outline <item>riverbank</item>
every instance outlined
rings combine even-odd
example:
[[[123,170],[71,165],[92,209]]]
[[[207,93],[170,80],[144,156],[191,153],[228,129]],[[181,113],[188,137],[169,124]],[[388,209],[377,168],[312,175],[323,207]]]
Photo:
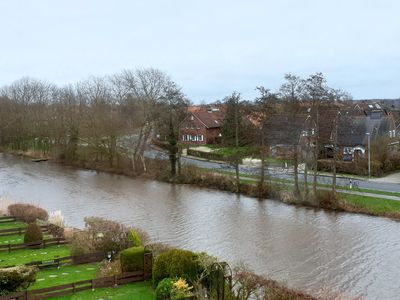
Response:
[[[241,175],[239,190],[240,194],[261,199],[269,198],[289,204],[294,205],[334,211],[356,213],[389,218],[400,220],[400,202],[392,200],[384,199],[380,191],[367,190],[371,194],[367,197],[358,195],[350,194],[350,191],[340,190],[335,197],[330,195],[327,187],[319,186],[320,191],[316,198],[308,197],[296,197],[293,188],[293,182],[288,182],[281,180],[268,180],[261,186],[257,176],[245,176]],[[187,184],[229,192],[236,193],[236,182],[233,174],[221,173],[214,170],[206,169],[202,169],[192,166],[182,166],[181,175],[171,177],[169,173],[169,166],[168,161],[153,159],[146,159],[147,172],[140,175],[135,174],[131,169],[128,162],[121,159],[118,160],[117,165],[110,167],[108,162],[95,160],[87,160],[79,159],[72,162],[68,162],[62,159],[57,159],[46,155],[50,162],[60,164],[67,167],[108,173],[122,175],[135,178],[143,178],[175,184]],[[40,157],[44,157],[41,153],[36,153],[32,151],[9,151],[3,151],[8,154],[22,156],[30,159],[34,159]]]

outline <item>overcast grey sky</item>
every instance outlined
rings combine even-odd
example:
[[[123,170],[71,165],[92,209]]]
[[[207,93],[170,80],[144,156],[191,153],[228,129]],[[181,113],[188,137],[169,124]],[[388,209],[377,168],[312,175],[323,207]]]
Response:
[[[290,72],[303,76],[322,71],[332,87],[345,89],[356,98],[400,98],[400,0],[259,0],[203,0],[199,1],[181,0],[158,1],[86,0],[0,0],[0,31],[1,35],[0,76],[0,85],[8,84],[25,75],[54,82],[60,85],[76,82],[89,76],[111,74],[126,68],[153,67],[165,71],[179,84],[190,99],[196,102],[220,99],[235,90],[252,99],[256,94],[255,87],[261,85],[273,89],[278,88],[285,73]]]

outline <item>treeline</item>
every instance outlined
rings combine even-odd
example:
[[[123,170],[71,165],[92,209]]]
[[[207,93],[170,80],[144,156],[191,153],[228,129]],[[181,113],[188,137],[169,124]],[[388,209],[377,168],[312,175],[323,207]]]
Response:
[[[99,77],[91,77],[75,84],[59,87],[51,83],[30,78],[23,78],[0,89],[0,146],[16,151],[31,151],[58,158],[67,162],[75,162],[80,160],[106,162],[110,168],[121,165],[128,166],[133,174],[139,174],[147,171],[144,150],[155,135],[168,142],[171,175],[180,174],[179,160],[181,147],[178,142],[178,125],[185,116],[189,101],[182,92],[180,87],[166,74],[156,69],[142,69],[140,70],[127,70],[109,76]],[[222,128],[222,144],[238,147],[251,144],[259,149],[262,162],[260,185],[263,192],[264,178],[265,158],[271,145],[282,140],[291,146],[291,158],[294,162],[295,182],[295,193],[301,195],[298,176],[298,164],[305,163],[304,179],[307,183],[308,168],[313,170],[313,192],[316,193],[318,156],[321,149],[321,133],[327,127],[332,128],[332,119],[320,118],[320,108],[334,106],[340,102],[351,99],[346,92],[329,87],[323,74],[317,73],[304,78],[291,74],[285,75],[283,83],[277,92],[264,87],[256,87],[260,95],[253,100],[245,100],[236,92],[222,100],[226,116]],[[314,128],[306,143],[300,144],[299,136],[304,125],[303,118],[307,108],[309,128]],[[236,167],[236,191],[240,191],[239,168],[239,159],[234,156],[232,162]],[[308,197],[308,185],[304,185],[304,194]],[[275,118],[280,115],[287,118]]]
[[[144,150],[155,130],[166,136],[170,127],[175,128],[182,117],[188,102],[178,86],[167,74],[155,69],[132,70],[127,70],[110,76],[98,77],[91,77],[84,81],[62,87],[58,87],[51,83],[30,78],[23,78],[0,89],[0,145],[14,150],[27,151],[36,151],[68,161],[78,160],[78,151],[101,160],[106,158],[111,168],[118,160],[118,155],[123,154],[130,159],[132,170],[136,173],[145,170]]]

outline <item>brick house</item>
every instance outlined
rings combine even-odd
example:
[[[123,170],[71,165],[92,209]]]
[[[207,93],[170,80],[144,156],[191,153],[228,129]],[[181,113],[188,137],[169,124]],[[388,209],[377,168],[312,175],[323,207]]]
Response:
[[[184,120],[180,123],[179,127],[179,131],[180,141],[185,144],[190,145],[202,145],[216,143],[221,135],[221,127],[223,123],[224,119],[224,115],[220,109],[216,108],[202,109],[204,108],[189,108],[188,114]]]

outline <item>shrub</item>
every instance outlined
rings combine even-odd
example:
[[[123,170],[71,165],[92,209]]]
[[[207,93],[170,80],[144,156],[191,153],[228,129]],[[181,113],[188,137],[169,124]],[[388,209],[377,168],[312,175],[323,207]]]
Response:
[[[152,254],[154,259],[155,259],[161,254],[168,251],[176,248],[173,247],[167,244],[158,242],[158,243],[147,244],[146,247],[146,249],[150,251]]]
[[[43,234],[41,228],[35,223],[30,223],[27,227],[26,232],[24,236],[24,243],[30,243],[39,242],[43,241]]]
[[[158,256],[155,261],[153,267],[153,278],[154,284],[158,284],[163,278],[171,277],[169,278],[181,277],[193,282],[201,271],[198,260],[197,261],[197,256],[194,252],[178,249],[174,249],[163,253]]]
[[[174,282],[173,287],[171,291],[171,300],[184,300],[188,298],[193,296],[193,294],[191,290],[194,288],[190,286],[189,285],[185,279],[179,278],[178,280]]]
[[[101,262],[99,268],[98,267],[97,277],[105,277],[117,275],[121,273],[121,267],[120,260],[118,259],[112,261],[104,260]]]
[[[71,250],[71,255],[73,256],[77,256],[85,254],[92,253],[96,251],[88,233],[85,231],[76,231],[78,232],[73,232],[71,237],[67,237],[68,240],[70,244]]]
[[[18,267],[6,268],[0,268],[0,295],[4,295],[15,292],[19,290],[27,289],[36,279],[36,275],[38,271],[37,267],[25,266],[16,266]]]
[[[317,191],[316,198],[319,205],[319,206],[323,208],[336,209],[339,207],[339,203],[337,198],[335,194],[331,191]]]
[[[95,251],[104,252],[102,253],[114,252],[118,253],[124,249],[128,248],[130,246],[130,242],[128,238],[128,234],[129,230],[126,226],[117,222],[97,217],[90,217],[85,219],[86,228],[85,230],[88,234],[93,247]]]
[[[27,223],[31,223],[36,221],[38,219],[43,221],[47,221],[48,219],[48,215],[47,211],[43,209],[30,204],[26,204],[18,203],[17,204],[13,204],[8,206],[8,211],[9,215],[14,217]]]
[[[64,232],[64,228],[62,227],[60,227],[54,224],[48,224],[48,228],[49,234],[50,234],[54,237],[64,238],[65,237]]]
[[[129,232],[128,237],[129,241],[133,243],[132,244],[134,247],[138,247],[142,246],[142,241],[138,233],[135,229],[131,229]]]
[[[155,291],[156,297],[157,300],[166,300],[171,298],[171,292],[175,281],[173,279],[169,278],[165,278],[159,282]]]
[[[121,267],[122,272],[130,272],[134,271],[143,270],[144,268],[144,257],[145,249],[142,247],[132,247],[122,251],[120,255]]]
[[[57,211],[53,211],[55,212],[50,213],[48,220],[50,224],[53,224],[59,227],[65,228],[64,217],[62,215],[60,210]]]

